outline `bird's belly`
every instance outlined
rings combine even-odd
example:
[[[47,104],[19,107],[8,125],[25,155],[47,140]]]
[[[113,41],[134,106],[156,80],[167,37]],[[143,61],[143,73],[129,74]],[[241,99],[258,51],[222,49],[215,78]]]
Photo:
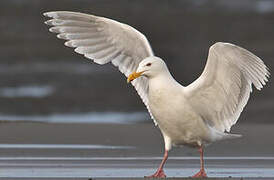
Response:
[[[164,135],[169,137],[174,145],[181,145],[200,146],[203,142],[207,140],[208,136],[208,128],[203,121],[200,116],[193,111],[192,108],[187,105],[187,103],[182,103],[183,99],[175,99],[171,100],[167,98],[161,101],[164,101],[160,103],[158,98],[157,102],[150,100],[149,106],[152,113],[157,122],[159,127],[161,131]]]

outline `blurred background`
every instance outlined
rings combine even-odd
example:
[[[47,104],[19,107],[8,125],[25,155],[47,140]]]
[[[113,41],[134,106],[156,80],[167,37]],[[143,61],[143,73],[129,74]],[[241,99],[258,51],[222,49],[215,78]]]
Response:
[[[156,55],[164,59],[175,78],[184,85],[188,85],[200,75],[206,62],[209,47],[215,42],[220,41],[234,43],[247,49],[262,58],[271,71],[274,67],[274,53],[273,49],[274,39],[274,0],[244,0],[238,1],[216,0],[174,0],[170,1],[156,0],[143,1],[131,0],[60,0],[56,1],[36,0],[2,0],[0,8],[0,25],[1,37],[0,52],[1,56],[0,67],[0,120],[18,120],[72,122],[129,122],[141,121],[151,123],[150,119],[143,104],[133,88],[126,82],[126,78],[110,64],[103,66],[91,62],[63,45],[64,41],[57,39],[54,34],[50,33],[44,23],[47,19],[42,15],[43,12],[59,10],[77,11],[111,18],[130,25],[142,32],[146,35]],[[261,92],[255,90],[240,119],[240,123],[255,122],[273,122],[274,108],[274,87],[271,80]]]

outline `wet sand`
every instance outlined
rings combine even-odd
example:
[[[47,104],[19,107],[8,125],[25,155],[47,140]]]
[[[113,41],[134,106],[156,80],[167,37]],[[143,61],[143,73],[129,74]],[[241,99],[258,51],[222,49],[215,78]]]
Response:
[[[91,180],[149,180],[151,179],[143,178],[58,178],[58,180]],[[259,180],[256,178],[205,178],[203,179],[210,180]],[[165,178],[168,180],[193,180],[193,178]],[[51,178],[34,178],[36,180],[54,180]],[[272,180],[272,178],[259,178],[262,180]],[[18,180],[18,178],[7,178],[7,180]],[[29,180],[29,179],[33,180],[33,178],[20,178],[22,180]],[[197,179],[200,180],[202,179]]]
[[[98,157],[103,156],[118,156],[122,157],[135,155],[136,156],[162,156],[163,150],[163,144],[161,135],[158,129],[152,123],[124,124],[59,124],[23,122],[25,123],[2,123],[0,126],[0,144],[90,144],[116,146],[129,146],[135,148],[128,150],[129,149],[122,150],[112,149],[109,151],[88,151],[80,152],[77,150],[66,151],[66,156],[83,156],[94,156]],[[207,147],[205,152],[207,156],[274,156],[274,143],[273,139],[274,131],[274,124],[248,124],[239,122],[236,126],[232,128],[232,132],[235,133],[242,134],[243,138],[218,142]],[[46,155],[48,154],[54,156],[64,155],[63,152],[53,149],[45,152],[43,149],[37,149],[35,150],[27,149],[19,151],[17,150],[1,149],[1,156],[29,155],[33,156]],[[195,149],[184,147],[182,148],[174,148],[169,155],[173,156],[199,156]]]
[[[28,159],[16,157],[18,158],[13,158],[1,159],[0,167],[1,167],[0,177],[27,178],[108,178],[125,178],[129,177],[140,178],[146,175],[150,175],[155,172],[156,167],[160,160],[160,157],[155,158],[151,157],[147,158],[141,157],[136,157],[110,158],[112,157],[104,158],[87,158],[83,159],[79,158],[51,157],[45,158],[39,157],[28,157]],[[209,177],[228,178],[228,177],[239,178],[243,177],[246,178],[254,177],[261,178],[274,177],[273,167],[274,161],[273,159],[239,159],[235,158],[229,159],[217,158],[212,157],[210,158],[206,158],[206,170]],[[165,171],[168,177],[190,177],[199,170],[198,158],[189,159],[185,157],[181,158],[176,158],[172,157],[166,166]]]
[[[161,160],[163,149],[163,144],[159,130],[150,123],[128,124],[60,124],[33,123],[25,122],[27,123],[2,123],[0,127],[0,177],[21,178],[67,178],[81,178],[86,179],[90,177],[96,178],[111,177],[136,177],[140,178],[146,175],[153,173]],[[206,165],[209,177],[255,177],[259,178],[274,177],[274,142],[272,141],[274,124],[239,124],[233,130],[234,133],[242,133],[244,138],[225,141],[213,144],[206,149]],[[170,158],[167,163],[166,168],[166,172],[169,177],[188,177],[195,173],[199,168],[199,161],[198,152],[194,149],[185,147],[181,148],[174,148],[170,153]]]
[[[58,180],[91,180],[149,180],[151,179],[143,178],[58,178]],[[210,180],[259,180],[256,178],[205,178],[203,179]],[[54,180],[51,178],[19,178],[22,180],[30,180],[28,179],[34,180],[32,179],[39,180]],[[193,180],[193,178],[165,178],[168,180]],[[272,178],[259,178],[262,180],[272,180]],[[18,180],[18,178],[7,178],[7,180]],[[197,179],[200,180],[202,179]]]

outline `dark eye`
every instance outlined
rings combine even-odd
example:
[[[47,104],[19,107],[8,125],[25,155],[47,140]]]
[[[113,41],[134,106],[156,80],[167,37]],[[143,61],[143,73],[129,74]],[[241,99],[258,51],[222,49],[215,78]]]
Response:
[[[147,63],[146,66],[151,66],[151,63]]]

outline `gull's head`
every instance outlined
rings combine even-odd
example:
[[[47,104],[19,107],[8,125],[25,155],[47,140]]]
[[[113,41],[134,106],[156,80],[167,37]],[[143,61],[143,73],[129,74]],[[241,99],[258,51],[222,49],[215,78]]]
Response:
[[[154,77],[167,71],[168,72],[167,66],[166,65],[164,61],[160,58],[155,56],[151,56],[146,58],[140,62],[138,67],[136,71],[129,75],[127,81],[128,83],[141,76],[146,76],[144,77],[150,78]]]

